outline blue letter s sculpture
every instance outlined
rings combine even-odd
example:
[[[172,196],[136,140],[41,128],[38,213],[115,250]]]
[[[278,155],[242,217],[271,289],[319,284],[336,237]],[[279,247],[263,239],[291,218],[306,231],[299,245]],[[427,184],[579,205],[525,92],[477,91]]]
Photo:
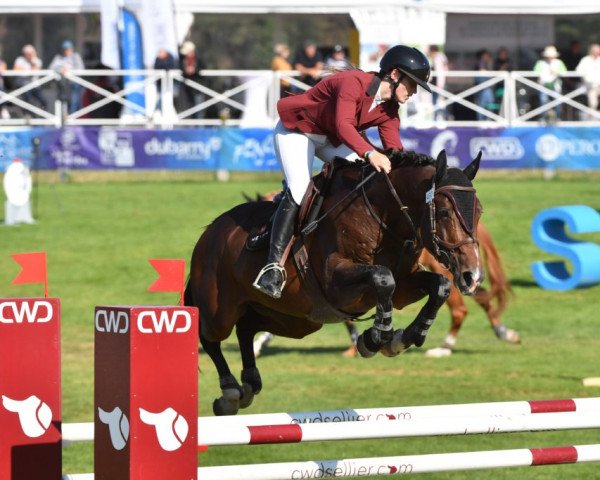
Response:
[[[590,242],[578,241],[567,236],[565,229],[566,224],[573,233],[583,233],[600,232],[600,214],[593,208],[583,205],[575,205],[550,208],[542,211],[533,220],[531,231],[532,238],[537,246],[544,251],[565,257],[572,263],[572,274],[567,269],[565,263],[561,261],[547,262],[533,262],[532,267],[532,273],[538,285],[545,289],[554,290],[568,290],[579,287],[585,287],[600,283],[600,246]]]

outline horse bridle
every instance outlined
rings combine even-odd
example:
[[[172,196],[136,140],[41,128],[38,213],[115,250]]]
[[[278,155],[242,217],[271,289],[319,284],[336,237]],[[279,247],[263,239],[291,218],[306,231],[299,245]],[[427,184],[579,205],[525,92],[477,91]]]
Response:
[[[476,207],[477,199],[475,195],[476,190],[472,187],[453,185],[444,186],[436,189],[434,184],[433,189],[433,196],[428,203],[429,205],[429,224],[434,256],[445,268],[450,268],[452,253],[457,249],[466,244],[473,243],[480,245],[474,233],[475,225]],[[460,224],[467,237],[455,243],[451,243],[447,242],[438,236],[435,221],[435,216],[436,210],[434,198],[438,194],[443,195],[451,201],[454,210],[459,219]],[[452,191],[472,192],[474,194],[473,217],[470,222],[471,228],[467,223],[461,211],[458,207]]]
[[[469,227],[457,205],[453,195],[452,191],[470,192],[475,193],[475,188],[471,187],[452,185],[444,186],[436,189],[434,184],[432,188],[433,194],[431,198],[428,202],[429,222],[431,241],[433,248],[433,254],[443,266],[450,269],[451,257],[453,251],[466,244],[471,243],[479,244],[479,243],[473,232],[475,223],[476,207],[477,198],[474,194],[473,218],[471,222],[472,228]],[[435,196],[439,194],[446,196],[451,202],[455,212],[459,219],[461,226],[467,235],[467,238],[453,244],[445,241],[437,235],[437,229],[435,223]],[[412,231],[415,238],[419,237],[413,221],[408,212],[408,207],[404,205],[397,193],[387,174],[383,174],[387,185],[392,196],[399,207]],[[401,243],[402,241],[375,211],[366,194],[364,186],[366,182],[361,182],[361,192],[365,203],[370,214],[382,228],[388,233],[397,241]],[[364,178],[364,168],[362,177]]]

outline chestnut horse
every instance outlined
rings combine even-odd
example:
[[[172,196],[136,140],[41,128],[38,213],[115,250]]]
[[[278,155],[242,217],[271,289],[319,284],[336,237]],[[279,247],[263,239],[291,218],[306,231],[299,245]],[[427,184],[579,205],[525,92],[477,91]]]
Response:
[[[263,386],[253,351],[253,338],[257,332],[264,331],[289,338],[302,338],[320,329],[324,323],[335,323],[358,317],[375,307],[374,325],[361,334],[358,341],[359,353],[364,357],[373,356],[379,351],[388,356],[394,356],[413,345],[422,346],[439,309],[450,294],[450,282],[444,275],[424,270],[417,261],[424,247],[440,262],[452,271],[455,284],[462,294],[474,294],[484,277],[476,236],[481,207],[472,183],[479,166],[481,154],[463,170],[447,167],[445,151],[436,158],[410,152],[387,152],[392,162],[392,170],[388,175],[377,173],[369,165],[341,168],[332,176],[317,228],[302,237],[309,261],[303,267],[314,275],[321,297],[301,278],[291,258],[286,261],[287,285],[280,300],[268,297],[252,287],[252,280],[265,262],[267,252],[263,250],[252,251],[244,247],[251,228],[264,222],[275,211],[272,202],[243,203],[216,218],[199,238],[192,255],[190,275],[185,294],[185,305],[199,307],[201,316],[200,342],[217,368],[222,396],[212,404],[216,415],[236,414],[239,409],[248,407]],[[221,342],[230,336],[235,327],[242,360],[241,386],[231,372],[221,350]],[[404,329],[392,330],[392,308],[402,309],[426,296],[427,300],[415,319]]]

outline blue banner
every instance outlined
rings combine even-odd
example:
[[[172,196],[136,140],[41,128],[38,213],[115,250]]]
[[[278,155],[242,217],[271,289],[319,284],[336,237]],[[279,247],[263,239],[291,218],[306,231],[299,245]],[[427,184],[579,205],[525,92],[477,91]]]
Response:
[[[121,9],[122,21],[122,29],[120,33],[121,59],[121,68],[125,70],[144,70],[143,55],[142,36],[139,23],[134,13],[127,9]],[[126,107],[126,113],[131,114],[145,114],[144,76],[140,74],[129,74],[124,76],[124,88],[134,90],[126,95],[127,100],[140,107],[139,109],[130,106]]]
[[[273,144],[272,129],[225,127],[190,128],[170,130],[128,129],[113,127],[67,127],[60,129],[36,127],[0,130],[0,166],[2,170],[17,156],[31,166],[33,162],[32,139],[38,137],[42,141],[38,168],[49,169],[63,168],[82,169],[169,169],[184,170],[193,169],[208,170],[277,171],[279,167]],[[482,150],[482,168],[492,169],[505,168],[572,169],[600,169],[600,127],[561,128],[557,127],[514,128],[483,129],[471,128],[425,129],[408,128],[401,131],[405,148],[435,156],[445,148],[450,165],[464,167]],[[377,144],[377,131],[369,131],[368,136]]]

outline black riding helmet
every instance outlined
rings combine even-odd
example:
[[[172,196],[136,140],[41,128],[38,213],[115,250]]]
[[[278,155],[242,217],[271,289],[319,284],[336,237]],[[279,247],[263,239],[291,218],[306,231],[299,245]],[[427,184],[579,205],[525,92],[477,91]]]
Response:
[[[430,64],[427,58],[422,52],[415,48],[402,45],[396,45],[388,50],[383,56],[380,62],[380,75],[388,75],[392,69],[397,68],[404,74],[411,78],[419,85],[431,93],[431,89],[427,83],[429,79],[431,70]]]

